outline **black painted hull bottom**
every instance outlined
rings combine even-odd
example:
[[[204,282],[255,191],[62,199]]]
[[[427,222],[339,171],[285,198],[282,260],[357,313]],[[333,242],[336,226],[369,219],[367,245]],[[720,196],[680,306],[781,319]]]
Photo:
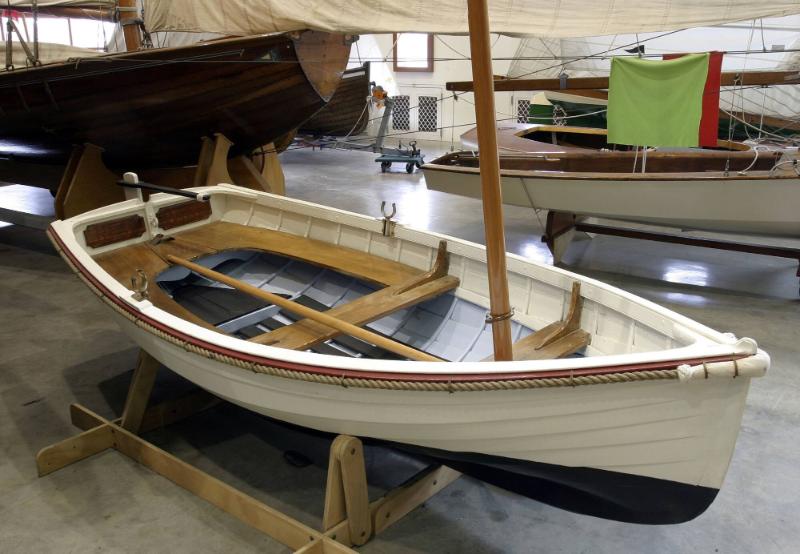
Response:
[[[582,514],[623,522],[645,524],[676,524],[691,520],[703,513],[717,496],[718,489],[689,485],[672,481],[590,468],[571,467],[525,461],[483,454],[450,452],[442,450],[392,443],[393,447],[430,458],[470,476],[507,490],[556,507]]]

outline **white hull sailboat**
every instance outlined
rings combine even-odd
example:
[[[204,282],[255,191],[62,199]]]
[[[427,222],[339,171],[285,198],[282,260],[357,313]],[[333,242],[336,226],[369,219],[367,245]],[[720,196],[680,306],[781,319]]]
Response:
[[[560,152],[504,155],[500,157],[502,197],[505,204],[639,223],[704,231],[786,237],[800,237],[800,220],[794,208],[800,201],[800,177],[797,172],[796,151],[768,150],[743,150],[731,152],[705,150],[679,151],[621,152],[566,149]],[[469,197],[481,198],[481,183],[478,159],[473,152],[458,152],[445,155],[422,167],[428,189]],[[581,128],[562,130],[564,136],[582,132]],[[536,151],[536,141],[529,141]]]
[[[161,363],[214,394],[253,411],[308,428],[377,439],[420,453],[494,484],[581,513],[640,523],[676,523],[696,517],[710,504],[722,484],[735,445],[750,380],[765,373],[770,359],[753,341],[722,334],[657,305],[597,281],[509,254],[507,260],[513,314],[514,361],[492,362],[486,253],[482,246],[356,214],[228,185],[191,189],[207,202],[192,201],[170,194],[155,194],[147,201],[136,198],[51,224],[50,238],[79,277],[107,304],[125,333]],[[273,293],[357,325],[436,361],[412,361],[367,341],[359,341],[258,297],[252,288]]]

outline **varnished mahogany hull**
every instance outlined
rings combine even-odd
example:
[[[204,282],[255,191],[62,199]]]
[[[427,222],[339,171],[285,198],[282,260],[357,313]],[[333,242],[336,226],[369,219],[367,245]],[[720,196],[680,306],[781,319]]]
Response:
[[[350,48],[343,36],[306,32],[295,38],[288,35],[257,36],[208,42],[180,48],[146,50],[14,71],[0,75],[0,139],[19,148],[16,157],[37,157],[42,161],[62,161],[72,145],[90,142],[105,149],[104,160],[110,167],[172,167],[196,163],[202,137],[220,132],[233,141],[232,155],[250,151],[294,129],[325,105],[345,65]]]
[[[342,79],[334,95],[326,106],[302,125],[300,132],[317,136],[322,135],[336,136],[357,135],[363,132],[369,120],[369,113],[366,109],[366,100],[370,92],[370,80],[369,61],[364,66],[351,69],[344,72]]]

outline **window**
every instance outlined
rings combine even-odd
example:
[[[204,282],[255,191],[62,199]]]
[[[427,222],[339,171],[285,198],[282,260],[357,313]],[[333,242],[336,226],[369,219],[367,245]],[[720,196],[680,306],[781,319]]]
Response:
[[[529,123],[529,118],[530,100],[526,99],[519,99],[517,102],[517,123]]]
[[[93,49],[100,51],[105,50],[107,43],[115,33],[116,24],[112,21],[104,21],[86,18],[52,17],[41,14],[38,18],[38,38],[40,43],[51,43]],[[8,17],[12,19],[30,48],[33,49],[33,17],[31,13],[8,10],[2,10],[0,17],[0,38],[4,43],[6,39]],[[12,39],[17,42],[16,33]]]
[[[433,34],[413,33],[393,33],[393,50],[394,62],[393,67],[395,72],[433,72]]]
[[[392,127],[396,130],[410,130],[410,96],[405,95],[394,96],[394,104],[392,114]]]
[[[418,126],[418,130],[424,132],[436,132],[438,129],[437,112],[438,98],[434,96],[419,96]]]

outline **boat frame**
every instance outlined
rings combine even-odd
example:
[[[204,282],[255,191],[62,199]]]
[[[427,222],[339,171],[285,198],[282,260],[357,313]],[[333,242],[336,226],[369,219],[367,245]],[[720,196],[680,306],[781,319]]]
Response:
[[[38,473],[41,477],[99,453],[113,449],[292,549],[295,553],[312,554],[353,553],[351,546],[365,544],[460,477],[460,473],[448,467],[436,464],[428,466],[400,485],[373,502],[369,502],[363,447],[359,438],[338,434],[331,444],[326,485],[322,530],[315,529],[239,490],[165,451],[142,437],[143,433],[170,425],[212,407],[221,402],[218,398],[200,389],[181,397],[147,408],[160,362],[141,349],[121,418],[110,420],[79,404],[70,404],[71,423],[84,432],[41,449],[36,456]]]

